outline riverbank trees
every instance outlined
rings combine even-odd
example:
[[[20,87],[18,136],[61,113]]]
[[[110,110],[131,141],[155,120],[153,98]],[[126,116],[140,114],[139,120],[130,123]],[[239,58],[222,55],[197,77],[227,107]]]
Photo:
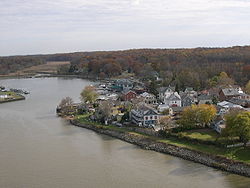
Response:
[[[215,118],[216,114],[216,108],[212,105],[204,104],[200,104],[202,105],[193,105],[184,109],[181,115],[181,119],[177,122],[185,129],[203,128],[206,126]]]
[[[96,92],[94,87],[92,86],[86,86],[82,91],[80,95],[82,102],[86,103],[90,103],[91,104],[95,102],[98,96],[98,93]]]
[[[226,122],[226,129],[224,130],[224,134],[230,137],[239,137],[240,141],[242,141],[246,146],[246,144],[250,139],[250,112],[243,111],[239,111],[233,110],[235,111],[232,111],[225,116]]]

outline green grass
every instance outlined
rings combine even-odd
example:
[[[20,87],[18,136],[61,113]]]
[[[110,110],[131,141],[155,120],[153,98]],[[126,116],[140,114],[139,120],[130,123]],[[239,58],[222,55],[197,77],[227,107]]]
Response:
[[[88,118],[90,114],[84,114],[86,115],[81,115],[76,117],[77,120],[82,123],[86,123],[97,126],[101,126],[106,129],[114,130],[118,131],[125,132],[139,136],[141,136],[152,139],[156,141],[165,143],[194,150],[199,151],[210,154],[217,155],[225,157],[243,162],[248,163],[250,164],[250,148],[239,147],[235,148],[223,148],[212,145],[200,144],[195,144],[191,142],[182,139],[174,138],[172,137],[163,139],[158,137],[148,136],[148,135],[126,129],[125,127],[118,127],[111,125],[109,125],[105,126],[97,122],[93,122],[88,120]],[[209,130],[203,130],[198,132],[196,131],[198,130],[194,131],[183,132],[184,134],[193,137],[191,138],[195,138],[207,140],[212,140],[216,139],[217,135],[218,134],[214,132]]]
[[[213,130],[211,129],[198,129],[194,130],[190,130],[177,133],[183,137],[191,139],[195,139],[203,141],[207,141],[217,143],[223,145],[230,145],[234,143],[237,143],[239,138],[238,137],[230,138],[230,139],[227,137],[223,137],[219,134]]]
[[[186,131],[179,133],[182,134],[184,136],[189,137],[195,139],[203,140],[208,141],[216,141],[214,140],[218,139],[219,135],[213,130],[209,129],[201,129],[199,130]]]
[[[11,100],[21,99],[24,97],[14,92],[9,91],[7,92],[0,92],[0,95],[7,95],[10,97],[6,99],[0,99],[0,101],[10,101],[8,100],[12,101]]]
[[[170,138],[166,139],[162,139],[158,141],[174,145],[191,149],[198,151],[204,152],[210,154],[217,155],[240,161],[245,162],[250,164],[250,148],[239,147],[235,148],[225,148],[217,147],[212,145],[200,144],[195,144],[187,141],[176,139],[178,138]]]

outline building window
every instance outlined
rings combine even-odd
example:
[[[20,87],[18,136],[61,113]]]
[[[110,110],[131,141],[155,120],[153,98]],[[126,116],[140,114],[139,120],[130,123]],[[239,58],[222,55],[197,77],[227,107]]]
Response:
[[[155,116],[155,119],[157,119],[157,116]]]
[[[148,117],[145,117],[146,120],[148,120]]]
[[[151,121],[153,118],[153,116],[150,116]]]

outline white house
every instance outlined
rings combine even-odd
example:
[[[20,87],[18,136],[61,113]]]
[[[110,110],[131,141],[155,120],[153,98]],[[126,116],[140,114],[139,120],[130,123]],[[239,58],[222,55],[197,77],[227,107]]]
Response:
[[[165,104],[171,107],[181,107],[181,99],[180,95],[176,92],[175,92],[171,94],[170,95],[165,97],[164,100],[164,104]]]
[[[139,126],[147,127],[151,127],[159,123],[160,116],[161,116],[155,109],[150,107],[146,105],[142,105],[137,109],[132,109],[130,113],[130,117],[131,121],[132,122]]]
[[[176,91],[175,90],[174,87],[168,86],[170,87],[160,87],[158,90],[159,94],[158,98],[159,96],[159,100],[161,100],[163,102],[165,98],[167,98],[172,94]]]
[[[140,97],[142,97],[145,103],[148,104],[153,104],[153,105],[157,104],[157,100],[155,96],[155,95],[145,92],[141,94]]]

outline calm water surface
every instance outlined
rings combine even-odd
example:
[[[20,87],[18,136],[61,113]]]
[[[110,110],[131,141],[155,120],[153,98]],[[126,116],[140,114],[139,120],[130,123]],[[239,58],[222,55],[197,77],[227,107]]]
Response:
[[[187,161],[174,157],[150,151],[143,150],[135,146],[107,136],[100,135],[88,130],[72,126],[64,120],[57,117],[55,113],[55,108],[62,98],[68,96],[72,97],[75,101],[79,101],[79,94],[83,87],[91,83],[89,81],[77,79],[49,78],[39,78],[35,79],[14,79],[0,80],[0,85],[3,85],[16,88],[23,88],[29,90],[31,93],[25,101],[0,104],[0,188],[7,188],[83,188],[115,188],[119,187],[126,188],[140,187],[149,188],[153,187],[182,188],[250,188],[250,178],[243,177],[226,173],[198,164]]]

